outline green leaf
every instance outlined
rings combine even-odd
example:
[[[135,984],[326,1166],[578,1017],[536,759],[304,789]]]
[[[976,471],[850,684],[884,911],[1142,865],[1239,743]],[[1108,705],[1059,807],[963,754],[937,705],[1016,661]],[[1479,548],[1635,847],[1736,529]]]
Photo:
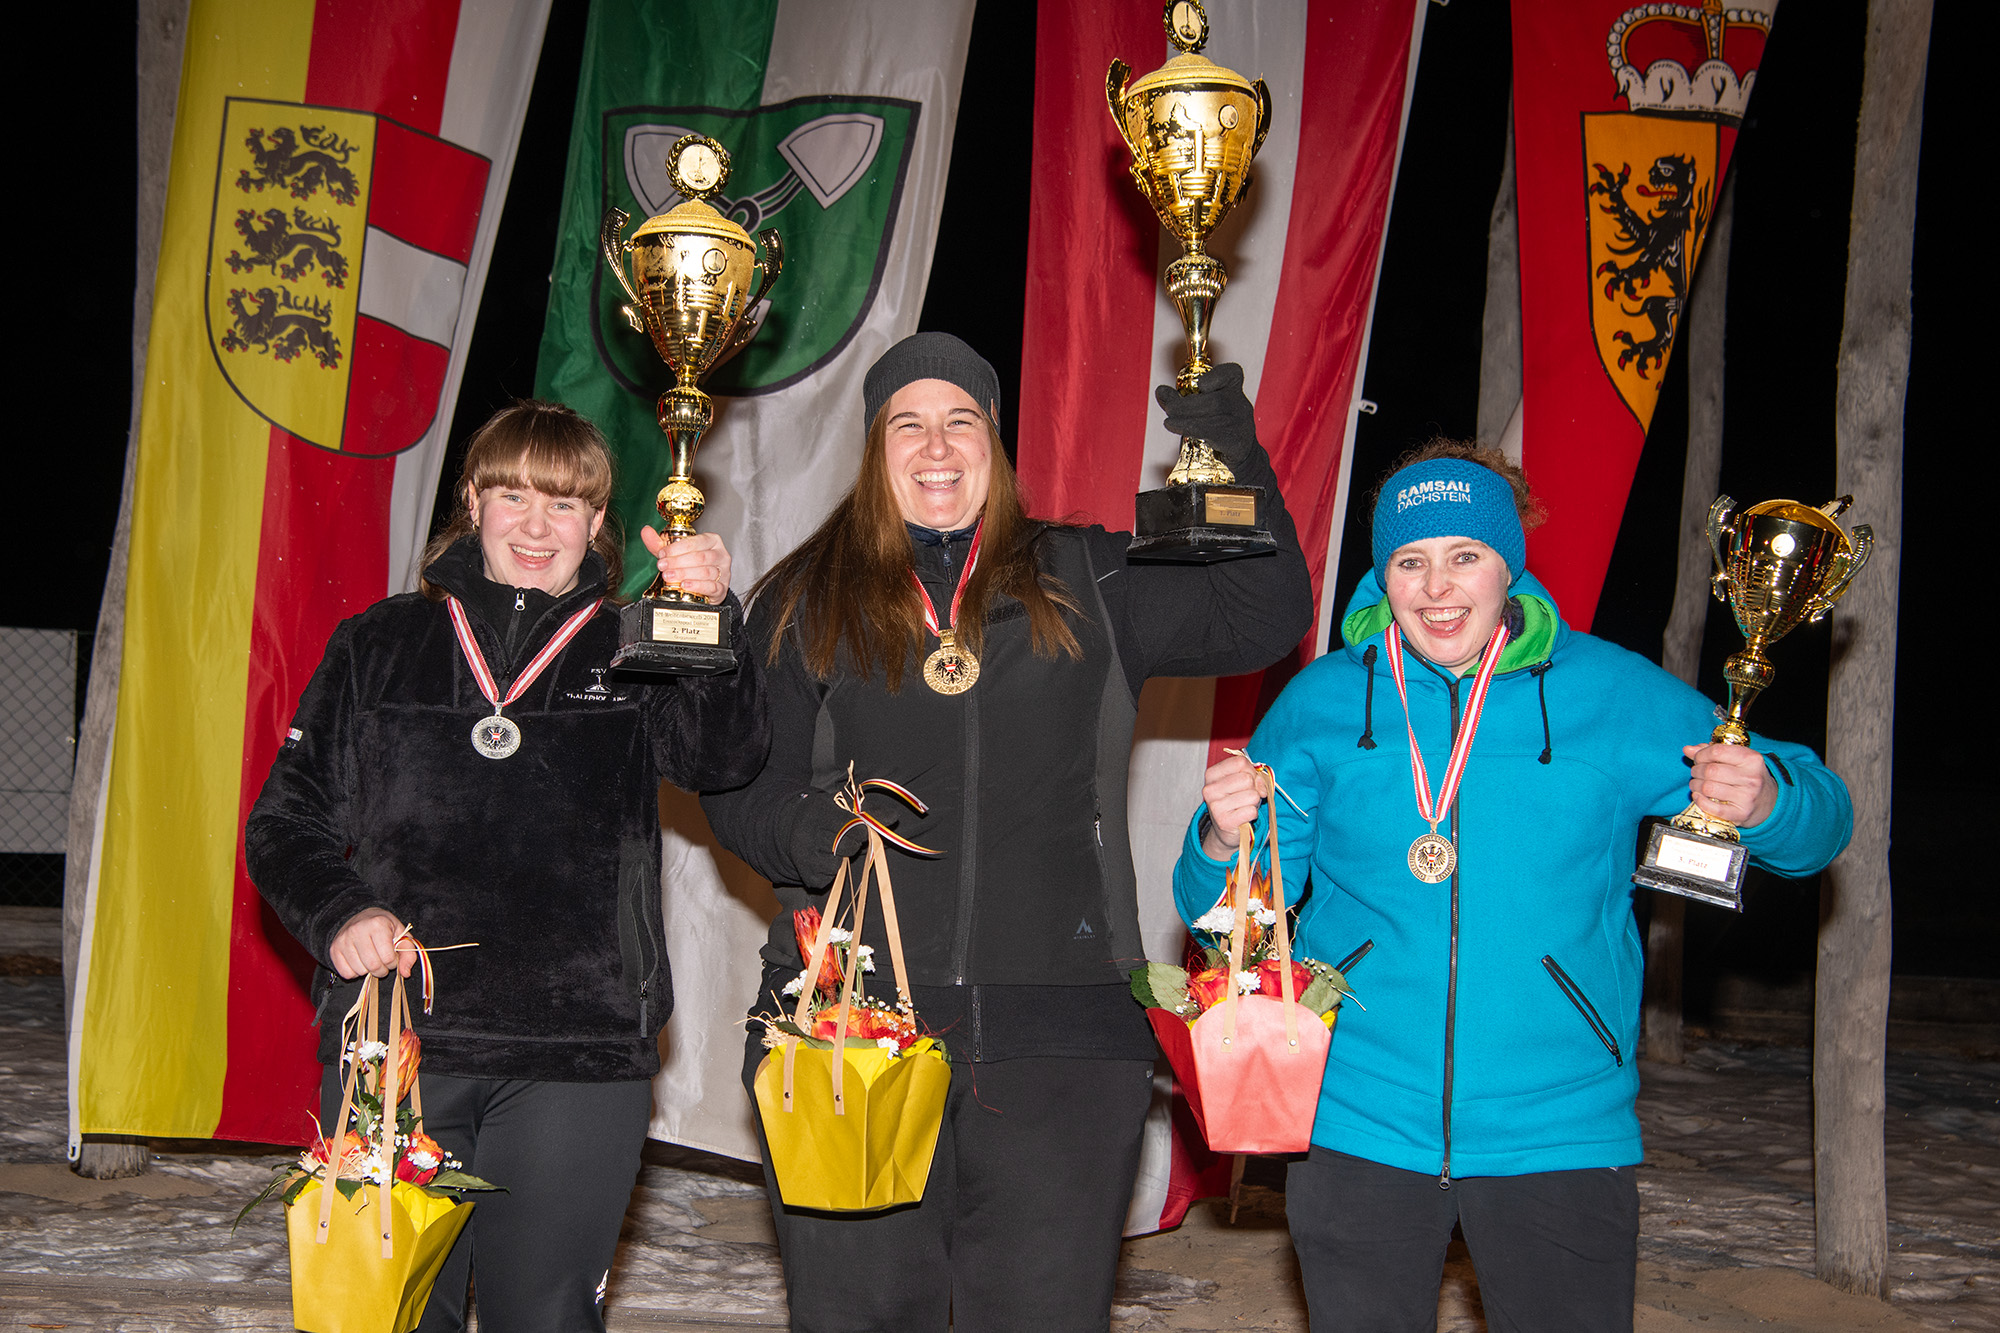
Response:
[[[345,1200],[351,1201],[371,1182],[339,1178],[335,1180],[335,1186]]]
[[[1322,976],[1314,979],[1298,997],[1298,1002],[1314,1012],[1322,1015],[1338,1006],[1341,992],[1329,978]]]
[[[239,1211],[232,1223],[232,1235],[250,1211],[280,1189],[284,1191],[283,1203],[289,1204],[310,1177],[295,1165],[289,1165],[280,1169],[271,1181]]]
[[[458,1169],[442,1168],[423,1188],[432,1193],[447,1191],[491,1191],[506,1192],[506,1187],[497,1185]]]
[[[1179,1013],[1188,1003],[1188,975],[1184,968],[1160,962],[1149,962],[1143,970],[1145,974],[1145,987],[1151,998],[1148,1007],[1165,1009]],[[1138,995],[1139,983],[1135,978],[1134,993]]]

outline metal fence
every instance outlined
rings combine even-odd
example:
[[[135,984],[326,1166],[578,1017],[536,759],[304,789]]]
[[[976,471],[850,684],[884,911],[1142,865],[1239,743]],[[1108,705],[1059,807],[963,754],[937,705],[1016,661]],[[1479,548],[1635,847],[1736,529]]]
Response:
[[[72,773],[92,635],[76,631],[0,628],[0,906],[57,906],[61,905]]]

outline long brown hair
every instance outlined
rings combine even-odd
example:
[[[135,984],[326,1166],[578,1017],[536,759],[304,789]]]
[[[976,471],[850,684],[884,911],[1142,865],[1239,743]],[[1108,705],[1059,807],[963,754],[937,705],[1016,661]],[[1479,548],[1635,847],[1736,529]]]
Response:
[[[907,649],[922,651],[927,632],[920,600],[911,582],[912,542],[895,497],[886,459],[886,403],[869,427],[858,479],[816,532],[756,582],[751,597],[772,596],[777,612],[768,659],[775,664],[786,631],[796,631],[807,667],[822,681],[844,667],[866,680],[880,666],[891,694],[900,690]],[[1036,547],[1049,526],[1026,517],[1015,476],[990,415],[981,411],[988,435],[991,465],[979,564],[966,588],[959,613],[960,641],[976,655],[983,644],[983,623],[994,596],[1014,597],[1028,613],[1032,649],[1038,656],[1053,657],[1059,649],[1078,659],[1082,650],[1059,608],[1080,609],[1060,579],[1039,572]]]
[[[614,464],[604,438],[593,422],[563,404],[531,399],[518,401],[497,411],[471,438],[460,477],[453,492],[454,516],[448,525],[429,540],[420,565],[425,570],[456,543],[476,530],[465,499],[468,486],[476,493],[492,486],[522,486],[550,495],[579,497],[594,511],[605,511],[614,485]],[[608,588],[616,590],[622,573],[623,536],[615,515],[607,514],[591,544],[606,563]],[[419,587],[428,600],[443,601],[446,591],[420,575]]]

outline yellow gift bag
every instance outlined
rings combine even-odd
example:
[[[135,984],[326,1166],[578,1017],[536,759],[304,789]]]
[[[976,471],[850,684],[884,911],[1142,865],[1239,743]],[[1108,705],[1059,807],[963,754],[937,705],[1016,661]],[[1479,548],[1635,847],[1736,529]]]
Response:
[[[381,1240],[382,1189],[366,1184],[348,1201],[334,1191],[331,1223],[324,1243],[315,1243],[323,1183],[315,1180],[287,1208],[287,1229],[291,1255],[294,1325],[311,1333],[408,1333],[416,1327],[441,1267],[474,1206],[435,1195],[398,1180],[386,1190],[391,1237],[386,1258]]]
[[[286,1204],[295,1327],[305,1333],[407,1333],[415,1328],[450,1249],[469,1218],[473,1205],[433,1190],[494,1188],[444,1162],[442,1150],[422,1132],[421,1096],[416,1077],[421,1047],[410,1024],[404,977],[396,975],[391,993],[386,1044],[379,1041],[380,985],[368,981],[342,1023],[343,1097],[333,1134],[307,1153],[292,1178],[314,1177],[288,1193]],[[428,1012],[429,963],[423,958]]]
[[[860,811],[862,789],[877,786],[893,792],[922,812],[923,804],[901,788],[880,779],[854,784],[851,775],[842,802],[856,816],[840,833],[865,825],[869,846],[854,892],[854,910],[838,1004],[815,1018],[818,981],[831,947],[847,869],[843,862],[814,936],[796,1011],[790,1024],[771,1023],[773,1030],[790,1032],[760,1065],[754,1079],[755,1095],[781,1196],[787,1206],[838,1211],[872,1210],[920,1201],[932,1161],[951,1077],[944,1051],[933,1039],[917,1035],[883,840],[930,855]],[[901,1003],[894,1011],[857,1007],[857,985],[865,950],[860,944],[871,875],[879,882],[885,929]],[[831,1022],[830,1042],[816,1031]]]

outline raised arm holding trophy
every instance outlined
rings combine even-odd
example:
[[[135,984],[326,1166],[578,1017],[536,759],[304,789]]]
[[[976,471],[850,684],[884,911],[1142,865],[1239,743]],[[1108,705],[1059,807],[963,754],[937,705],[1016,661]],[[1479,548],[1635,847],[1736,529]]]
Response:
[[[749,233],[706,201],[725,185],[730,169],[728,152],[714,139],[692,133],[676,141],[668,155],[669,176],[684,202],[643,222],[628,241],[621,236],[629,215],[615,208],[606,214],[600,239],[604,259],[631,301],[621,309],[633,329],[649,336],[658,355],[675,374],[676,385],[659,396],[656,415],[671,447],[671,472],[656,501],[668,543],[692,535],[706,499],[690,477],[694,453],[714,417],[713,401],[697,385],[717,363],[749,341],[758,329],[755,308],[783,267],[783,251],[777,231],[761,231],[762,259]],[[734,670],[735,606],[714,605],[661,579],[657,578],[642,599],[622,609],[621,644],[611,664],[621,671],[651,674],[709,674]]]
[[[1205,240],[1228,215],[1250,184],[1250,165],[1271,123],[1271,98],[1262,78],[1252,82],[1200,55],[1209,27],[1199,0],[1174,0],[1165,11],[1167,33],[1182,53],[1127,88],[1132,69],[1115,59],[1108,70],[1106,93],[1111,114],[1133,156],[1131,176],[1166,228],[1183,243],[1184,253],[1167,267],[1167,288],[1186,329],[1188,357],[1175,378],[1180,393],[1191,394],[1210,365],[1208,349],[1214,306],[1228,280],[1224,264],[1204,251]],[[1204,563],[1271,550],[1276,544],[1265,517],[1269,498],[1261,487],[1240,486],[1228,466],[1201,439],[1185,437],[1166,487],[1137,495],[1135,533],[1128,559]]]

